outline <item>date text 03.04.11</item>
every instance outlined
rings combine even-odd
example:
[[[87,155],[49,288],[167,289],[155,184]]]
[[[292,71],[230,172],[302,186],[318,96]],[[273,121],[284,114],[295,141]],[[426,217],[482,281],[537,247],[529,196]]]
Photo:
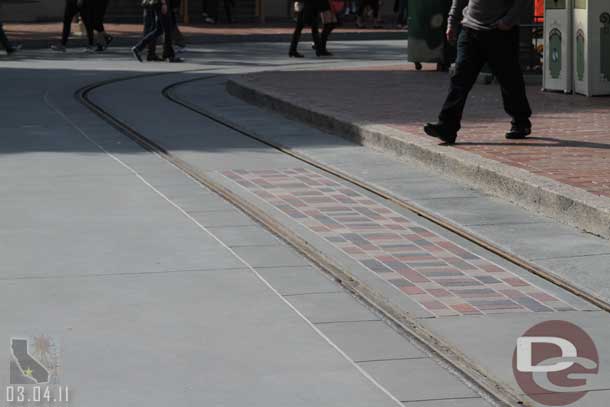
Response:
[[[70,401],[70,390],[68,386],[63,386],[57,385],[53,386],[49,385],[10,385],[5,388],[4,401],[10,405],[17,405],[25,407],[45,406],[54,407],[60,407],[67,406]]]

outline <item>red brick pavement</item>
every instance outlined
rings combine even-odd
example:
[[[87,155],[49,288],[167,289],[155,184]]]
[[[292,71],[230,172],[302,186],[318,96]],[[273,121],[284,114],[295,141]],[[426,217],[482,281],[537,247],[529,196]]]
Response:
[[[528,92],[534,113],[534,134],[528,140],[511,142],[502,136],[509,126],[509,119],[503,111],[499,87],[480,84],[474,89],[469,100],[462,131],[455,147],[469,151],[603,196],[610,197],[610,98],[587,98],[580,96],[541,92],[538,86],[528,86]],[[431,71],[430,65],[419,73],[406,65],[345,70],[302,72],[277,72],[248,75],[251,83],[284,95],[288,100],[303,101],[329,113],[347,114],[354,122],[382,124],[425,137],[420,129],[424,123],[435,119],[448,87],[447,75]]]

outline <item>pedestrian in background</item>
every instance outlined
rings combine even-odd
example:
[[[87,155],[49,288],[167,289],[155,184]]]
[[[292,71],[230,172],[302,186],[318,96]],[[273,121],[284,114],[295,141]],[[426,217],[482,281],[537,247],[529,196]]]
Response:
[[[408,0],[395,0],[394,7],[394,12],[397,13],[397,19],[396,23],[398,29],[403,29],[407,27],[408,21]]]
[[[364,19],[366,14],[370,13],[373,18],[373,28],[382,28],[381,21],[379,16],[380,4],[380,0],[360,0],[360,6],[358,11],[356,24],[358,28],[366,28],[364,23]]]
[[[312,36],[314,44],[313,48],[317,51],[320,41],[318,27],[318,20],[315,15],[316,13],[314,5],[314,0],[299,0],[294,2],[293,7],[294,11],[296,14],[296,22],[295,29],[293,33],[289,51],[289,57],[300,58],[304,58],[303,54],[299,53],[297,49],[303,28],[307,25],[311,27]]]
[[[344,2],[333,0],[316,0],[320,23],[322,27],[319,44],[320,49],[316,48],[316,52],[317,56],[332,56],[332,53],[329,52],[327,48],[327,43],[331,33],[338,24],[337,11],[344,7]],[[314,42],[314,48],[316,45]]]
[[[505,111],[512,117],[511,128],[505,135],[507,139],[522,139],[531,134],[531,109],[527,98],[524,80],[519,61],[519,18],[530,0],[453,0],[446,35],[449,42],[457,42],[457,58],[455,71],[451,78],[450,90],[439,116],[438,122],[425,124],[424,130],[428,135],[438,138],[448,144],[454,143],[461,126],[462,115],[468,95],[475,83],[483,66],[487,63],[500,83]],[[458,29],[461,22],[462,28],[458,38]]]
[[[12,55],[13,54],[21,48],[20,46],[16,46],[12,45],[10,41],[8,39],[3,28],[3,25],[1,20],[0,23],[0,44],[5,50],[8,55]]]
[[[59,44],[52,44],[50,48],[56,51],[65,52],[67,43],[71,33],[72,23],[75,17],[80,14],[83,23],[85,27],[85,31],[87,35],[88,45],[92,48],[94,43],[93,32],[91,28],[91,24],[88,18],[89,11],[86,8],[85,0],[66,0],[64,9],[63,26],[61,39]]]
[[[134,56],[138,61],[142,62],[141,52],[146,48],[152,46],[163,34],[163,49],[162,60],[174,63],[184,62],[181,58],[176,57],[173,47],[172,41],[173,25],[170,11],[175,3],[175,0],[142,0],[142,6],[151,8],[155,18],[155,28],[144,36],[131,50]]]
[[[218,11],[218,0],[202,0],[202,16],[205,23],[212,24],[216,24],[217,15]]]

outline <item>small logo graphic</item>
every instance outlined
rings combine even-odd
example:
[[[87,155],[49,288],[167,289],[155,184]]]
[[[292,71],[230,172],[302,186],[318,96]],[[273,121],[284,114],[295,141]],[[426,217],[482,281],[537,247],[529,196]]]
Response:
[[[599,372],[599,356],[595,345],[591,337],[581,328],[569,322],[555,320],[541,323],[534,326],[517,339],[517,343],[513,356],[513,372],[520,387],[528,396],[537,402],[547,406],[566,406],[578,401],[590,391],[588,380]]]
[[[10,363],[10,384],[20,385],[33,384],[54,384],[58,383],[59,369],[59,351],[57,342],[50,336],[41,335],[27,338],[12,338],[10,342],[10,350],[11,354]]]

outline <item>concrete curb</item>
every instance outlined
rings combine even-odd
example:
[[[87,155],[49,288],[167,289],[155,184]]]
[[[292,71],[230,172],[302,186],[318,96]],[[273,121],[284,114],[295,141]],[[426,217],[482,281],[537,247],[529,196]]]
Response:
[[[524,208],[541,214],[610,240],[610,199],[597,196],[583,190],[462,150],[439,145],[433,140],[411,134],[383,125],[354,122],[341,113],[324,113],[319,108],[306,103],[298,105],[279,94],[264,89],[245,76],[227,81],[226,90],[232,95],[253,104],[270,109],[337,135],[362,145],[371,147],[391,154],[402,159],[415,160],[441,173],[466,183],[487,193],[512,202]]]

